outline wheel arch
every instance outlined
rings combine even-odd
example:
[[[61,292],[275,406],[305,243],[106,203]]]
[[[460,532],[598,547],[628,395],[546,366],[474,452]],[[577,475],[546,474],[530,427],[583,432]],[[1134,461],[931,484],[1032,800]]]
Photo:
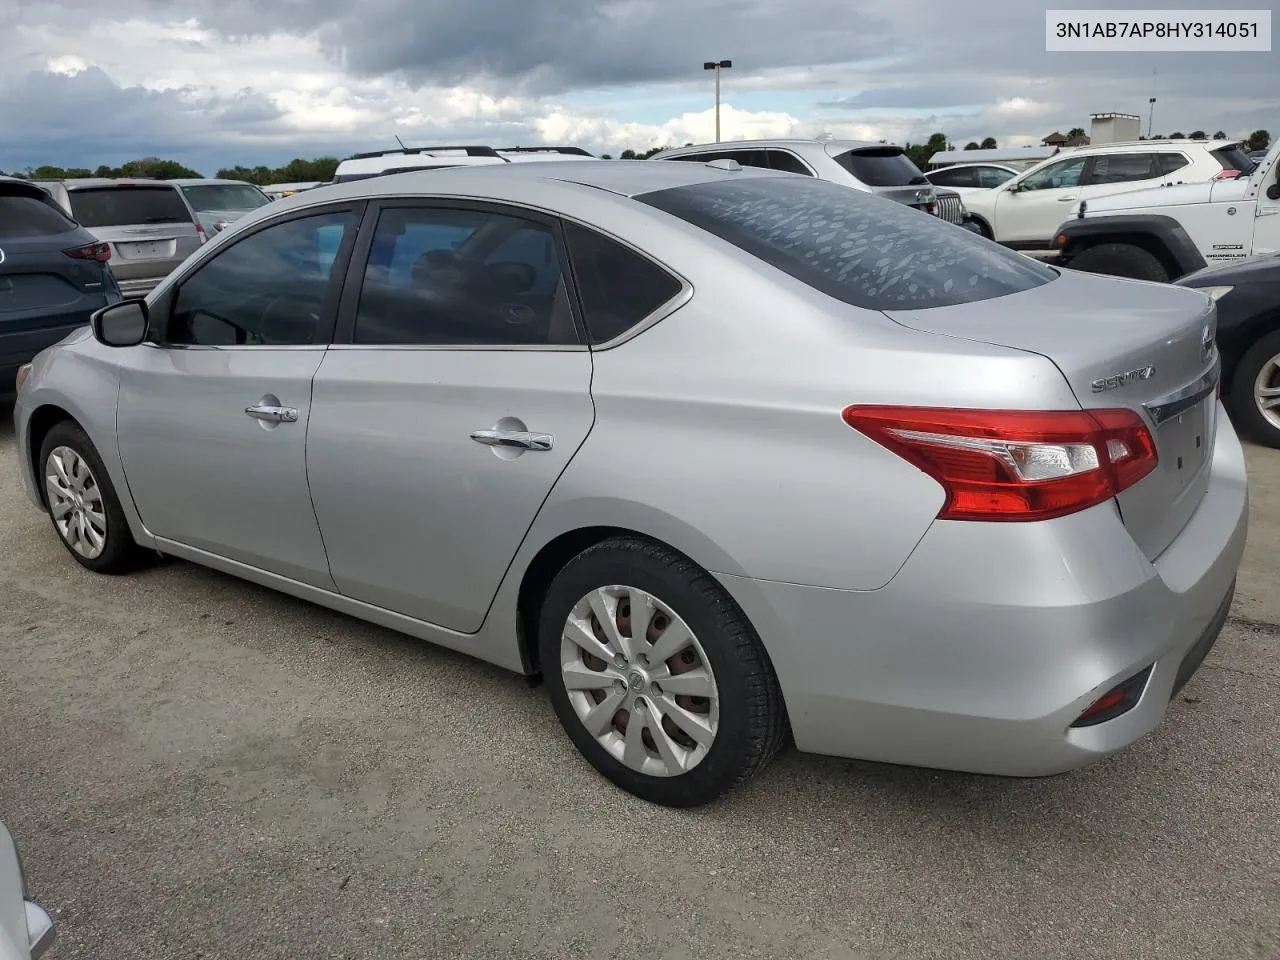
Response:
[[[26,467],[35,479],[35,492],[43,506],[48,507],[48,503],[44,484],[40,482],[40,471],[39,456],[45,439],[57,424],[70,421],[84,429],[83,425],[66,409],[55,403],[45,403],[32,411],[27,421]]]
[[[1144,250],[1157,258],[1173,280],[1204,267],[1206,262],[1182,224],[1172,217],[1154,214],[1137,214],[1078,218],[1066,221],[1055,232],[1054,245],[1068,267],[1072,258],[1085,250],[1104,243],[1126,243]]]

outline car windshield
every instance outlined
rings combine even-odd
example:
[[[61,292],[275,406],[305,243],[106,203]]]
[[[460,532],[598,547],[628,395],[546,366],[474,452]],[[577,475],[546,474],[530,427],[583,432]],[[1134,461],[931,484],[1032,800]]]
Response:
[[[920,185],[928,182],[921,171],[900,148],[887,146],[848,151],[834,156],[835,161],[862,183],[874,187]]]
[[[711,233],[827,295],[856,306],[876,310],[920,309],[981,301],[1031,289],[1054,280],[1058,274],[1046,266],[942,220],[897,203],[829,182],[788,177],[754,177],[707,182],[642,194],[637,199]]]
[[[85,227],[96,227],[181,222],[193,222],[190,213],[175,189],[171,187],[112,186],[108,187],[70,190],[69,195],[73,214],[78,222]]]
[[[195,210],[203,212],[220,210],[235,211],[255,209],[270,202],[262,192],[250,184],[203,184],[182,186],[182,192]]]

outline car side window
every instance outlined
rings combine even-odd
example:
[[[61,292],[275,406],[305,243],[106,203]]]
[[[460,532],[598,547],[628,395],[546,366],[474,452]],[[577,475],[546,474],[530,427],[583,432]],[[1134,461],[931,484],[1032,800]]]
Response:
[[[813,176],[813,174],[797,156],[785,150],[769,149],[766,153],[769,168],[778,171]]]
[[[1131,182],[1155,178],[1161,175],[1156,153],[1133,153],[1131,154],[1109,154],[1093,158],[1087,180],[1088,184],[1106,184]]]
[[[997,187],[1011,179],[1015,174],[1010,171],[995,167],[982,167],[976,169],[977,177],[977,182],[975,186],[985,189]]]
[[[591,344],[598,345],[615,339],[648,317],[678,294],[682,288],[681,281],[653,262],[619,243],[596,232],[576,224],[565,223],[565,232]]]
[[[311,345],[328,339],[320,330],[326,299],[330,291],[336,254],[347,232],[354,229],[354,215],[346,211],[294,219],[259,230],[214,255],[180,283],[165,333],[167,344],[194,346],[260,346]]]
[[[555,233],[549,225],[516,215],[476,209],[417,207],[385,208],[379,213],[359,294],[353,339],[358,344],[515,346],[520,345],[572,345],[581,343],[570,306]]]
[[[1158,155],[1162,173],[1166,175],[1171,174],[1178,170],[1190,165],[1189,159],[1180,153],[1163,153]]]
[[[947,187],[974,187],[978,185],[974,168],[965,168],[963,169],[945,169],[932,172],[927,177],[933,185]]]
[[[1020,184],[1020,189],[1028,191],[1074,187],[1080,185],[1087,158],[1081,157],[1065,159],[1051,164],[1026,177]]]

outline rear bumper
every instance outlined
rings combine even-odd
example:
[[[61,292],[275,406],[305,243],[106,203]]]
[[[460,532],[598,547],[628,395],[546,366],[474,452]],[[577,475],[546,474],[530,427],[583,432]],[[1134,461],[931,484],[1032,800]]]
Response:
[[[72,332],[87,325],[93,310],[87,310],[52,318],[41,319],[42,326],[36,329],[7,329],[8,325],[0,327],[0,396],[13,395],[15,388],[15,378],[18,370],[22,365],[31,361],[41,351],[59,342]],[[104,306],[107,302],[105,298],[93,308]],[[11,321],[11,326],[20,326],[22,321]]]
[[[1125,531],[1114,503],[1041,524],[984,524],[935,522],[895,579],[877,591],[842,591],[719,575],[764,639],[780,680],[797,746],[802,750],[846,757],[997,775],[1036,776],[1060,773],[1119,750],[1156,728],[1176,692],[1203,660],[1225,622],[1247,533],[1247,487],[1243,451],[1225,416],[1220,417],[1208,493],[1178,537],[1155,562],[1148,561]],[[1081,729],[1069,725],[1102,694],[1149,666],[1152,671],[1136,707],[1114,719]]]

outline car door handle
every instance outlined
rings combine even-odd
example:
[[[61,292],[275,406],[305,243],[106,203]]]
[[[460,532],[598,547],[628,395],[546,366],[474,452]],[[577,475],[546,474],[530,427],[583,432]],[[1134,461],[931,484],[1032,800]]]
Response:
[[[522,431],[504,431],[489,429],[473,431],[469,436],[477,442],[489,446],[515,448],[542,451],[550,451],[554,445],[552,435]]]
[[[297,408],[259,403],[246,407],[244,412],[250,417],[263,421],[279,423],[284,422],[288,423],[297,422],[299,414]]]
[[[1073,202],[1079,198],[1075,196],[1063,196],[1058,198],[1058,202]]]

